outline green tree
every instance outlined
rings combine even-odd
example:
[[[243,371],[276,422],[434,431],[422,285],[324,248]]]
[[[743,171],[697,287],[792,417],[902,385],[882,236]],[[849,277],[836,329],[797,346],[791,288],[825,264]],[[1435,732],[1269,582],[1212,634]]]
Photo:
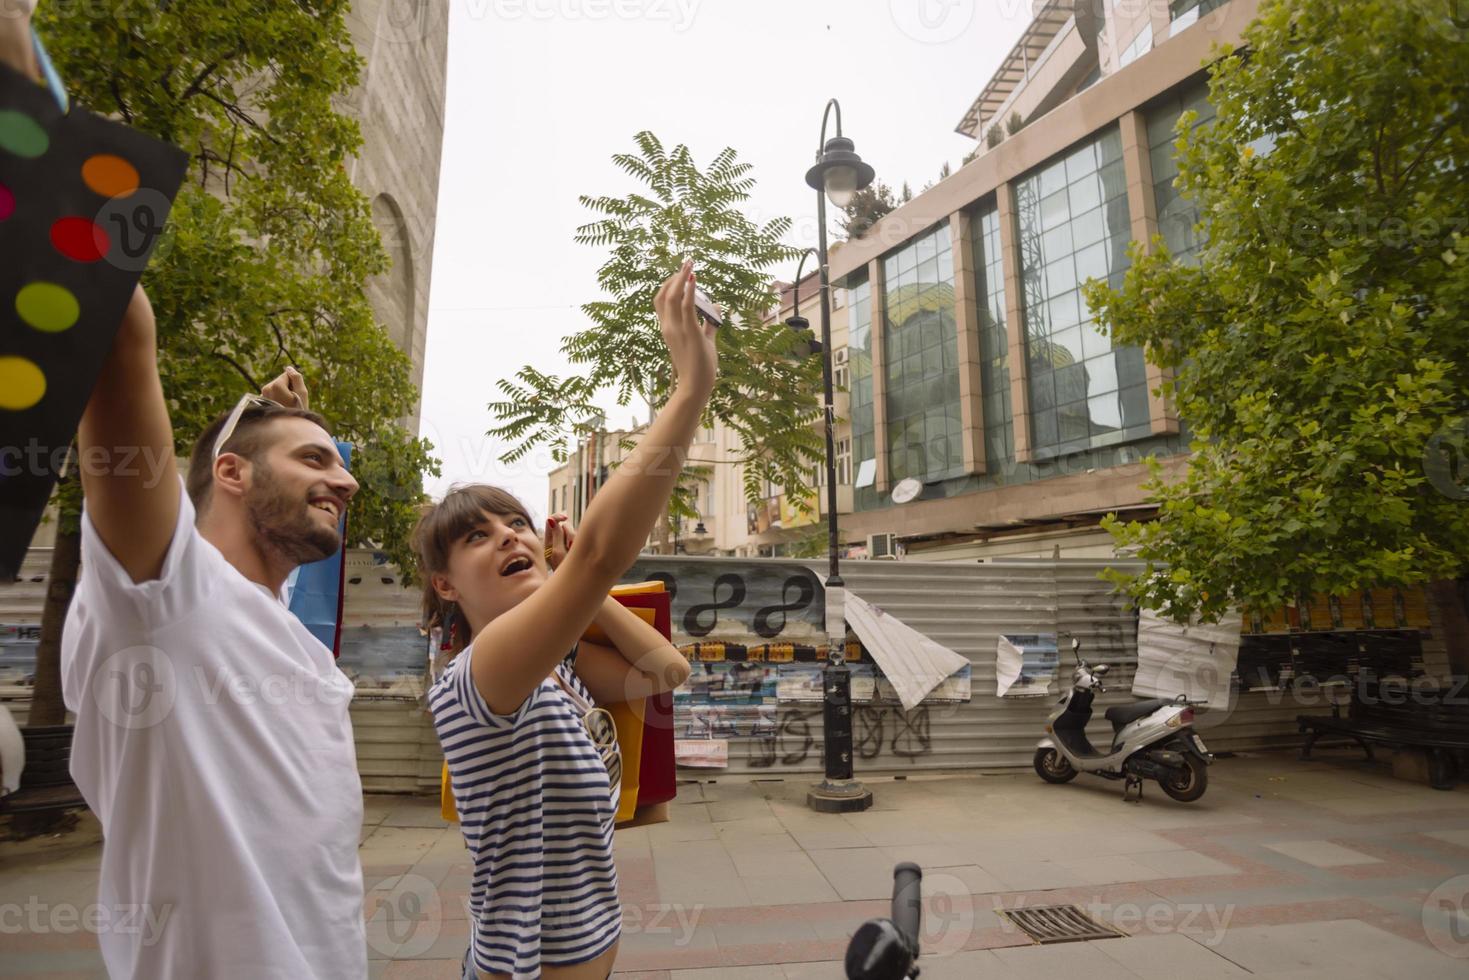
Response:
[[[705,424],[721,421],[739,435],[743,451],[734,462],[742,462],[745,496],[757,500],[764,481],[801,487],[823,445],[812,423],[819,417],[820,359],[793,356],[799,337],[781,322],[763,323],[775,299],[769,267],[796,258],[800,251],[780,242],[793,223],[782,217],[757,226],[738,209],[755,186],[748,163],[739,162],[733,149],[725,148],[701,171],[685,145],[668,150],[646,130],[635,137],[638,152],[615,154],[613,162],[647,189],[624,197],[582,196],[579,201],[598,216],[578,229],[576,241],[610,251],[597,277],[608,298],[582,305],[590,325],[564,340],[561,351],[582,373],[561,377],[526,366],[498,385],[505,399],[488,405],[498,424],[487,433],[513,444],[500,458],[511,463],[545,443],[559,462],[567,458],[569,433],[585,428],[602,413],[593,402],[599,391],[613,389],[621,406],[637,395],[660,407],[671,394],[673,380],[652,302],[657,289],[687,255],[694,259],[699,286],[725,309],[725,324],[719,335],[720,377],[705,416]],[[691,518],[686,481],[674,499],[674,514]]]
[[[866,188],[857,191],[847,205],[842,208],[843,216],[838,222],[844,234],[851,238],[860,238],[881,219],[897,207],[898,202],[894,199],[892,189],[882,182],[875,182]]]
[[[1195,434],[1187,476],[1166,486],[1156,469],[1148,487],[1160,513],[1151,524],[1107,522],[1120,544],[1136,549],[1146,568],[1139,577],[1115,576],[1142,604],[1180,618],[1194,611],[1215,618],[1229,605],[1275,608],[1300,596],[1461,576],[1469,553],[1469,490],[1433,476],[1433,465],[1469,416],[1469,224],[1469,34],[1448,21],[1449,6],[1400,0],[1268,0],[1245,35],[1248,54],[1223,51],[1210,70],[1210,97],[1219,117],[1191,133],[1192,113],[1178,124],[1179,187],[1197,206],[1207,242],[1194,265],[1174,261],[1160,242],[1152,255],[1137,254],[1120,293],[1092,282],[1086,297],[1119,342],[1146,345],[1151,360],[1174,372],[1178,410]]]
[[[407,539],[421,494],[422,472],[437,472],[427,444],[402,427],[416,395],[409,379],[409,361],[378,325],[363,290],[367,280],[389,265],[365,198],[351,183],[346,166],[361,144],[359,125],[335,106],[357,86],[361,64],[344,21],[348,0],[117,0],[108,4],[41,4],[36,22],[76,102],[183,147],[192,163],[173,209],[168,230],[143,277],[158,319],[160,364],[180,454],[187,454],[197,433],[244,390],[255,390],[290,364],[306,373],[315,409],[325,415],[336,437],[355,444],[353,470],[362,486],[348,513],[351,541],[381,547],[406,573],[412,570]],[[70,484],[59,495],[61,514],[38,660],[32,724],[60,724],[59,640],[76,575],[79,492]]]

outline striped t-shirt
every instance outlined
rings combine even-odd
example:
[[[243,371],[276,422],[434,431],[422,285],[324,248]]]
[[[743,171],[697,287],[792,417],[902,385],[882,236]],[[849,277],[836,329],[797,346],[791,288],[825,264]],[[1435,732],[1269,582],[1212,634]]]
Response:
[[[474,685],[467,655],[459,655],[449,665],[430,692],[429,704],[448,765],[461,826],[474,866],[469,902],[472,962],[479,970],[508,973],[517,980],[539,978],[543,964],[566,966],[597,958],[619,938],[621,918],[612,845],[619,786],[610,784],[606,765],[587,733],[580,713],[554,679],[548,677],[510,716],[493,713]],[[575,649],[554,671],[577,696],[591,703],[591,695],[574,672]]]

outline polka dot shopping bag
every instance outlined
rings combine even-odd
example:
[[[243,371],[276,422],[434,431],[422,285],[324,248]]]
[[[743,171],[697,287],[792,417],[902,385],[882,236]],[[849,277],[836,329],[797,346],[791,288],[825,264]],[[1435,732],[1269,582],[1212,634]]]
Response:
[[[161,237],[172,202],[185,174],[187,159],[182,150],[68,102],[43,55],[48,84],[40,84],[0,64],[0,582],[13,580],[58,476],[66,464],[69,445],[139,277]]]

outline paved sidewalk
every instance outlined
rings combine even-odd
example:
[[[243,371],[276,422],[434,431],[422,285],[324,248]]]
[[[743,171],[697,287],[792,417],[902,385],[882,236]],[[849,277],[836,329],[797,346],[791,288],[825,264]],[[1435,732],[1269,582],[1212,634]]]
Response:
[[[1190,978],[1460,978],[1469,974],[1469,787],[1443,793],[1391,778],[1386,768],[1333,752],[1311,763],[1280,752],[1217,761],[1208,794],[1196,805],[1175,804],[1151,785],[1141,805],[1123,804],[1119,785],[1083,777],[1068,786],[1048,786],[1031,774],[872,781],[878,804],[863,815],[821,816],[804,808],[805,781],[683,783],[669,824],[618,832],[617,855],[626,918],[617,976],[629,980],[813,980],[838,977],[847,935],[866,917],[886,915],[893,863],[910,859],[925,867],[924,978]],[[373,978],[454,978],[466,943],[467,856],[456,829],[438,819],[436,800],[369,797],[362,850]],[[0,857],[0,976],[101,977],[94,937],[54,912],[95,903],[96,823],[88,822],[77,835]],[[1124,938],[1044,946],[1033,944],[996,909],[1072,903],[1126,934]],[[40,929],[20,928],[25,902],[42,909]]]

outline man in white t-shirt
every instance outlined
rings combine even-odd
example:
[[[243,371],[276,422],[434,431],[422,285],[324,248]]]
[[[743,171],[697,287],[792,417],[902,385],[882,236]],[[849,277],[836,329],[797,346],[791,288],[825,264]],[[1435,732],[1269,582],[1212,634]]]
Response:
[[[367,973],[358,844],[363,800],[348,711],[353,688],[328,651],[286,608],[280,594],[291,569],[340,549],[340,516],[357,487],[293,370],[266,387],[276,404],[242,399],[234,412],[216,419],[194,446],[185,494],[174,459],[174,438],[157,367],[155,323],[148,299],[137,289],[79,428],[79,459],[85,494],[81,574],[65,627],[62,657],[64,700],[76,716],[71,773],[104,830],[98,940],[113,980],[307,980],[361,980]]]

